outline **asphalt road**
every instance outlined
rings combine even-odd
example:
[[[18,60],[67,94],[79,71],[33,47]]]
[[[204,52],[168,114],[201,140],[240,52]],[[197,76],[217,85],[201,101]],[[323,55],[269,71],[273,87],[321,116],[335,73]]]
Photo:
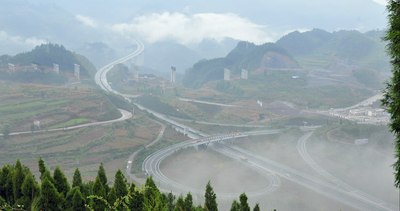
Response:
[[[183,98],[178,98],[179,100],[187,102],[192,102],[204,104],[213,105],[224,107],[238,107],[240,106],[229,104],[218,103],[207,101],[193,99]]]

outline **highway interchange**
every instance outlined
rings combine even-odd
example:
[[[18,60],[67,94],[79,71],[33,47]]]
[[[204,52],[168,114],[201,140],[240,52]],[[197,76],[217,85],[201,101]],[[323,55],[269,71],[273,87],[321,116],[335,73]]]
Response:
[[[111,70],[114,65],[125,62],[141,54],[144,49],[144,45],[137,40],[137,49],[132,53],[107,65],[99,70],[96,74],[95,81],[104,91],[113,93],[124,97],[128,102],[133,103],[136,107],[173,126],[176,130],[186,134],[191,139],[162,149],[148,156],[143,163],[143,171],[150,175],[160,184],[163,189],[180,193],[191,192],[196,194],[203,191],[192,188],[179,183],[164,175],[160,169],[160,163],[167,157],[180,150],[190,147],[195,147],[201,145],[207,145],[213,150],[238,161],[263,174],[270,182],[268,186],[261,188],[257,191],[246,193],[250,196],[262,195],[273,191],[278,188],[281,182],[279,178],[285,179],[301,185],[318,193],[359,210],[397,210],[397,206],[375,198],[361,191],[354,188],[335,177],[316,163],[307,152],[306,147],[306,142],[312,135],[314,128],[308,128],[309,130],[304,132],[303,136],[299,138],[297,148],[301,156],[310,167],[318,173],[321,177],[316,177],[294,169],[247,151],[238,147],[230,146],[222,141],[229,140],[236,140],[247,136],[273,134],[282,132],[282,130],[267,130],[237,133],[214,136],[210,136],[171,119],[167,116],[151,110],[133,102],[128,95],[120,93],[112,89],[107,80],[107,73]],[[219,197],[237,197],[237,193],[217,193]],[[126,167],[130,170],[134,156],[131,156]],[[129,171],[127,175],[132,175]]]

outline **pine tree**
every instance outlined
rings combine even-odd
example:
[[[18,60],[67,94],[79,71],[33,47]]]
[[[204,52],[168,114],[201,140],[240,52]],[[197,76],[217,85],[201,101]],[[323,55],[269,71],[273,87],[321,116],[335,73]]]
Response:
[[[205,201],[204,208],[208,210],[209,211],[217,211],[218,209],[218,205],[216,201],[216,195],[209,181],[206,186],[205,197]]]
[[[93,195],[99,196],[104,198],[105,200],[106,196],[105,189],[102,183],[99,178],[100,177],[96,177],[93,187]]]
[[[129,201],[129,209],[132,210],[144,210],[144,196],[141,192],[137,191],[134,191],[130,193],[131,195],[131,197]]]
[[[103,187],[105,191],[106,196],[107,195],[109,190],[107,178],[103,164],[102,162],[99,167],[98,173],[97,176]]]
[[[155,184],[151,176],[150,178],[147,178],[144,188],[145,188],[144,193],[144,197],[143,206],[147,209],[149,208],[155,210],[163,209],[165,205],[165,210],[166,209],[167,204],[165,200],[164,202],[162,199],[162,196],[159,190]]]
[[[130,210],[143,210],[143,206],[144,198],[143,194],[138,191],[135,189],[135,185],[133,183],[130,185],[129,192],[129,199],[128,206]]]
[[[173,210],[178,211],[185,211],[185,204],[184,200],[182,196],[179,196],[175,205],[175,209]]]
[[[126,180],[123,174],[119,169],[116,173],[115,178],[114,184],[113,189],[114,187],[115,193],[117,198],[121,198],[128,194],[128,192]]]
[[[169,193],[168,193],[167,197],[168,211],[173,211],[175,206],[174,202],[175,198],[175,197],[171,192]]]
[[[260,208],[258,203],[257,203],[254,208],[253,211],[260,211]]]
[[[42,174],[41,179],[42,183],[44,179],[45,179],[49,180],[53,185],[55,182],[54,178],[52,177],[50,172],[47,170]]]
[[[94,182],[93,189],[93,195],[100,197],[105,200],[107,199],[105,189],[99,177],[96,177],[95,184]],[[97,199],[94,199],[92,205],[93,209],[96,210],[104,210],[106,206],[105,205],[103,202]]]
[[[17,202],[20,198],[22,195],[21,187],[24,180],[25,176],[23,172],[22,166],[19,160],[17,160],[14,170],[13,179],[12,178],[13,186],[14,202]]]
[[[38,162],[39,171],[41,175],[40,176],[41,180],[43,175],[47,170],[47,169],[43,160],[42,159],[41,157]]]
[[[388,51],[391,57],[392,70],[393,76],[387,84],[386,88],[384,92],[384,98],[382,101],[383,105],[386,106],[387,110],[390,114],[391,118],[390,127],[395,137],[395,162],[393,166],[394,167],[395,181],[395,186],[400,189],[400,2],[397,0],[389,0],[387,5],[389,25],[385,38],[388,42]]]
[[[240,205],[235,199],[232,203],[230,211],[240,211]]]
[[[22,191],[24,208],[27,210],[30,210],[31,205],[34,198],[38,196],[39,196],[39,187],[34,178],[32,174],[29,172],[25,177],[24,181],[22,184],[21,189]]]
[[[58,192],[54,185],[49,180],[47,177],[44,177],[42,181],[41,187],[40,202],[40,209],[45,211],[48,210],[58,210],[62,209],[62,207],[59,193]]]
[[[110,205],[113,205],[117,199],[116,192],[114,188],[111,188],[107,196],[107,200]]]
[[[240,204],[240,211],[250,211],[250,208],[248,204],[247,199],[248,199],[245,193],[243,193],[239,196]]]
[[[133,183],[131,183],[129,187],[129,194],[134,193],[134,192],[136,188],[135,184]]]
[[[193,198],[191,194],[192,193],[188,193],[186,196],[186,198],[184,200],[184,209],[185,211],[189,211],[193,210]]]
[[[66,196],[70,189],[69,183],[68,183],[67,179],[64,174],[58,166],[57,166],[53,174],[54,184],[58,192],[64,196]]]
[[[81,192],[80,193],[80,189],[78,187],[74,187],[75,191],[72,192],[74,192],[72,197],[71,206],[71,210],[74,211],[84,211],[86,210],[85,205],[85,201]]]
[[[148,177],[146,180],[144,193],[145,199],[155,199],[160,193],[152,178],[153,177]]]
[[[77,187],[78,187],[82,189],[82,180],[80,172],[78,168],[76,168],[74,172],[72,183],[72,188]]]
[[[4,165],[1,172],[0,183],[0,196],[9,204],[14,204],[13,184],[13,173],[14,169],[13,167],[9,165]]]

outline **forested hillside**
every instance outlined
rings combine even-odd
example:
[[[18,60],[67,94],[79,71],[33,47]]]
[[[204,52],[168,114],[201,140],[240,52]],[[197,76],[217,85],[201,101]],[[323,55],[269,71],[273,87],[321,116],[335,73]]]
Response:
[[[295,68],[299,66],[291,55],[283,48],[273,43],[268,43],[261,45],[257,45],[247,42],[239,42],[238,44],[226,57],[200,61],[193,65],[193,67],[187,70],[183,82],[185,86],[197,88],[209,81],[218,80],[223,80],[224,67],[231,70],[232,74],[240,74],[241,69],[255,70],[257,69],[262,70],[266,68]]]
[[[90,61],[83,56],[67,50],[63,45],[51,44],[44,44],[37,46],[31,51],[18,54],[14,56],[4,55],[0,57],[0,78],[10,80],[15,80],[23,82],[36,82],[59,83],[65,81],[68,75],[72,75],[74,72],[74,65],[77,64],[80,66],[80,73],[81,77],[88,77],[92,75],[96,72],[96,69]],[[59,73],[53,72],[54,64],[57,64],[59,68]],[[11,64],[13,69],[9,69]]]

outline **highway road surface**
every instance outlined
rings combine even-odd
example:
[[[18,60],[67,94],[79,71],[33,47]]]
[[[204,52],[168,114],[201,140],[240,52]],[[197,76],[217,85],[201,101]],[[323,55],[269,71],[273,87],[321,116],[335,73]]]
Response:
[[[207,101],[193,99],[183,98],[178,98],[179,100],[187,102],[193,102],[203,104],[214,105],[224,107],[238,107],[240,106],[229,104],[218,103]]]
[[[110,85],[107,80],[107,73],[116,65],[130,60],[141,54],[144,50],[144,45],[140,42],[139,41],[135,41],[137,46],[136,50],[130,54],[124,57],[118,59],[108,64],[97,71],[95,75],[95,81],[100,87],[102,89],[107,92],[111,92],[117,95],[124,96],[122,97],[129,98],[129,96],[125,96],[122,94],[112,89]]]

